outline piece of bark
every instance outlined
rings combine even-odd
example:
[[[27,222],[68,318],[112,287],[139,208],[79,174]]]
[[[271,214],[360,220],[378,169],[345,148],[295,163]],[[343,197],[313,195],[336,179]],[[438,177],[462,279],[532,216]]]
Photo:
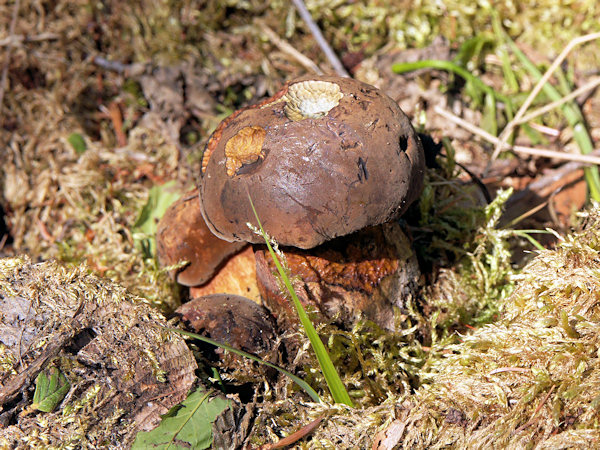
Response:
[[[58,446],[68,442],[78,447],[130,446],[138,431],[153,429],[160,421],[162,415],[185,398],[195,379],[196,361],[183,339],[165,328],[166,323],[162,315],[115,283],[89,274],[85,267],[67,268],[52,262],[32,264],[27,257],[0,259],[0,341],[3,345],[4,361],[11,364],[0,367],[0,415],[5,426],[0,431],[0,441],[10,447],[16,445],[25,436],[29,436],[28,446]],[[22,413],[31,403],[36,375],[55,366],[65,375],[71,385],[66,397],[54,412],[44,413],[35,412]]]
[[[414,295],[418,286],[419,270],[417,261],[409,241],[396,222],[365,229],[346,237],[338,238],[313,249],[303,250],[287,247],[281,249],[286,258],[296,292],[302,304],[314,306],[328,321],[332,319],[341,324],[350,325],[363,316],[392,331],[396,329],[394,308],[403,309],[409,296]],[[296,322],[297,315],[290,300],[282,292],[274,264],[266,248],[257,248],[255,255],[257,263],[257,278],[261,294],[267,306],[280,323],[289,325]]]
[[[230,257],[223,267],[221,267],[211,280],[202,285],[190,287],[190,298],[195,298],[213,294],[223,293],[244,296],[259,304],[261,303],[260,293],[256,279],[256,265],[253,248],[248,245],[245,249]]]

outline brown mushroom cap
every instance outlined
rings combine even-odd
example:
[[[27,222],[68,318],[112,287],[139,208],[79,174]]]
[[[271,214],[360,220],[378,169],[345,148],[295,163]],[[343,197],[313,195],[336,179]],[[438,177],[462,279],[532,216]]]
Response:
[[[228,257],[241,249],[246,243],[231,243],[218,238],[208,229],[200,212],[200,204],[197,189],[184,195],[169,207],[157,226],[157,252],[160,264],[164,266],[176,264],[182,261],[187,261],[191,263],[180,271],[171,275],[178,283],[188,286],[194,286],[202,284],[209,280]]]
[[[203,163],[203,174],[200,191],[202,213],[208,226],[217,236],[229,241],[240,240],[257,243],[263,239],[247,227],[247,223],[256,223],[248,198],[249,194],[267,233],[281,244],[308,249],[337,236],[345,235],[368,226],[386,222],[400,215],[421,192],[424,169],[423,148],[409,120],[393,100],[372,86],[347,78],[324,76],[302,78],[289,83],[272,98],[260,104],[235,113],[221,124],[208,142]]]
[[[266,309],[247,298],[242,296],[229,294],[212,294],[194,299],[184,304],[177,309],[175,314],[181,318],[189,331],[200,334],[207,335],[215,340],[229,344],[236,348],[253,353],[263,354],[273,348],[275,341],[276,333],[274,320]]]

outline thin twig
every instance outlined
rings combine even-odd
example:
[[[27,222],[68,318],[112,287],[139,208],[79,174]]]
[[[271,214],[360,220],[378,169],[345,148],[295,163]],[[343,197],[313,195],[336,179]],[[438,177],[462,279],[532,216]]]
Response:
[[[511,121],[509,122],[500,135],[490,161],[494,161],[505,146],[510,135],[533,101],[537,96],[551,76],[554,72],[568,55],[574,47],[583,43],[600,38],[600,33],[594,33],[574,38],[563,50],[543,75]]]
[[[537,205],[531,208],[522,214],[511,220],[503,226],[503,228],[510,229],[515,227],[519,223],[528,218],[532,216],[541,210],[549,204],[549,199],[543,201]],[[531,190],[524,190],[518,192],[531,192]],[[511,205],[516,203],[510,202]],[[508,205],[505,209],[508,210]],[[507,205],[510,203],[508,202],[505,204]],[[513,197],[511,196],[509,200]]]
[[[321,416],[314,420],[297,431],[282,439],[276,443],[272,444],[267,444],[260,447],[261,450],[273,450],[285,448],[293,444],[302,439],[314,431],[324,419],[325,415],[321,415]]]
[[[333,50],[325,39],[320,29],[312,17],[302,0],[292,0],[301,17],[304,21],[315,39],[337,74],[343,77],[350,77],[350,76]]]
[[[11,54],[13,46],[9,44],[7,51],[1,78],[0,83],[0,117],[3,109],[3,99],[7,81],[8,71],[8,67],[10,62]],[[13,36],[16,25],[18,15],[18,11],[20,6],[20,0],[16,0],[13,8],[13,12],[9,29],[9,37]]]
[[[552,102],[542,107],[531,112],[515,122],[515,125],[519,125],[528,122],[537,117],[542,115],[571,100],[577,97],[581,94],[589,91],[594,89],[600,85],[600,77],[593,79],[584,85],[557,101]]]
[[[59,34],[50,32],[45,32],[34,36],[12,35],[0,40],[0,47],[10,46],[15,47],[20,46],[24,42],[39,42],[49,40],[57,40],[60,36]]]
[[[543,134],[554,137],[559,137],[560,135],[560,130],[547,126],[539,124],[534,122],[530,122],[529,125],[531,128]]]
[[[433,109],[443,117],[464,128],[476,135],[496,145],[502,145],[501,149],[511,150],[515,152],[534,156],[551,158],[570,161],[575,161],[586,164],[600,165],[600,156],[596,156],[591,154],[565,153],[546,149],[542,149],[509,144],[501,141],[501,139],[470,123],[460,118],[448,111],[438,106]]]
[[[293,58],[304,67],[308,70],[313,72],[319,75],[323,74],[322,70],[309,58],[302,54],[286,41],[282,39],[270,28],[264,22],[258,22],[261,31],[264,32],[272,43],[283,52],[287,54]]]

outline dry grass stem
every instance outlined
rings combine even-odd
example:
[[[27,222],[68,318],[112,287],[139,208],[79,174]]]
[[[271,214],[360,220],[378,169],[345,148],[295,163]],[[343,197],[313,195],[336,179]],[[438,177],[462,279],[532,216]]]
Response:
[[[292,0],[293,3],[315,39],[334,69],[337,75],[344,77],[350,77],[350,76],[337,56],[323,35],[320,29],[312,17],[306,6],[302,0]]]
[[[593,79],[584,85],[559,100],[550,103],[542,107],[531,112],[515,122],[515,126],[521,124],[526,123],[548,112],[577,97],[582,94],[594,89],[600,85],[600,77],[598,77]]]
[[[59,39],[60,35],[50,32],[45,32],[47,33],[42,33],[35,36],[12,35],[0,40],[0,47],[10,46],[11,47],[15,47],[20,45],[24,42],[37,42],[49,40],[55,40]]]
[[[260,29],[277,48],[294,59],[305,68],[309,71],[317,74],[318,75],[322,75],[323,71],[309,58],[302,54],[286,41],[282,39],[270,28],[263,22],[258,22]]]
[[[518,124],[533,101],[537,96],[554,72],[560,65],[572,50],[575,46],[600,38],[600,32],[585,35],[572,39],[547,70],[531,92],[514,117],[506,126],[500,135],[493,154],[492,153],[491,162],[496,159],[501,151],[505,148],[508,138],[514,129]]]
[[[531,128],[543,134],[554,137],[559,137],[560,135],[560,130],[550,127],[533,122],[529,124]]]
[[[491,371],[489,374],[490,376],[498,373],[509,372],[530,373],[531,369],[526,368],[514,367],[502,367],[504,368],[499,368]]]
[[[526,428],[534,423],[537,415],[543,406],[545,404],[556,387],[556,385],[552,385],[552,386],[549,391],[544,398],[543,398],[533,414],[533,415],[529,421],[521,426],[516,430],[515,429],[515,434],[517,434]]]
[[[509,144],[503,141],[499,138],[472,124],[458,117],[452,113],[438,106],[434,108],[436,113],[493,144],[502,146],[501,148],[507,150],[512,150],[515,152],[534,156],[551,158],[588,164],[600,165],[600,157],[592,154],[580,154],[559,152],[547,149],[542,149]]]

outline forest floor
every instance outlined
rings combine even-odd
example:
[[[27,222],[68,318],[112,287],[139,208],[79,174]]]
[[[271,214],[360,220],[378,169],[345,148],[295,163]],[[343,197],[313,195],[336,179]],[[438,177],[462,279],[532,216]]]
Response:
[[[182,291],[158,265],[152,243],[156,217],[165,211],[163,206],[152,212],[150,224],[146,227],[141,213],[153,199],[153,188],[174,180],[177,192],[184,192],[198,184],[203,147],[218,123],[234,111],[273,95],[286,81],[307,74],[335,72],[297,12],[284,1],[203,1],[117,2],[0,0],[0,109],[0,256],[28,255],[34,262],[54,259],[71,266],[85,264],[90,273],[113,280],[168,314],[181,304]],[[425,200],[414,207],[429,218],[417,226],[437,253],[425,259],[430,269],[454,270],[456,261],[477,247],[474,239],[484,223],[476,222],[470,235],[458,224],[461,204],[474,216],[502,190],[512,189],[512,196],[502,203],[503,215],[490,227],[535,230],[503,236],[508,249],[498,286],[531,259],[536,247],[553,248],[558,237],[578,227],[578,213],[600,198],[600,179],[594,165],[585,170],[579,154],[588,153],[596,165],[600,160],[600,104],[599,79],[600,5],[594,1],[558,4],[554,1],[494,2],[494,7],[460,0],[442,9],[437,2],[419,2],[419,9],[410,9],[411,2],[331,2],[305,1],[317,25],[352,77],[378,87],[399,103],[418,131],[430,136],[443,156],[428,171]],[[442,335],[468,331],[493,316],[500,308],[479,300],[469,302],[467,318],[445,311]],[[565,56],[542,89],[520,117],[584,87],[563,104],[527,121],[511,122],[538,83],[540,77],[566,48]],[[442,66],[427,65],[401,74],[395,64],[431,60],[450,62],[474,76],[467,78]],[[497,154],[498,136],[516,147]],[[443,244],[430,235],[437,227],[442,230]],[[589,39],[568,48],[573,39],[588,35]],[[509,122],[514,135],[502,134]],[[443,223],[430,218],[439,215],[449,220]],[[533,155],[530,148],[551,152]],[[509,293],[491,295],[495,301]],[[438,280],[439,271],[427,281]]]

